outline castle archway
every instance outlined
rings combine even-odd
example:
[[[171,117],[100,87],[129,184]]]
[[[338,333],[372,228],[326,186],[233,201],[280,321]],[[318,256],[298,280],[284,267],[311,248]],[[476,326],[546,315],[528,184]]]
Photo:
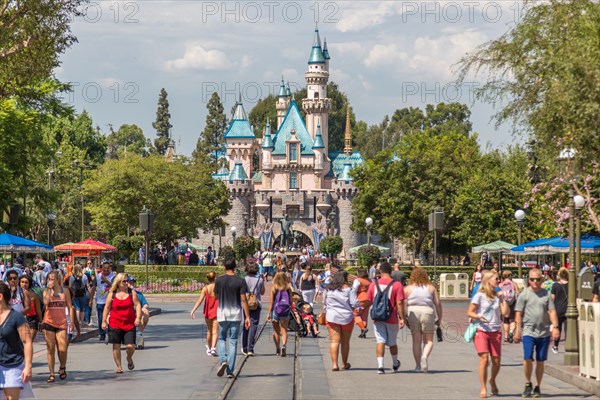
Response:
[[[293,224],[291,228],[297,241],[299,246],[314,245],[312,237],[312,233],[310,227],[306,225],[303,221],[299,220],[292,220]],[[279,244],[281,237],[281,227],[279,223],[275,221],[274,223],[273,232],[274,244]]]

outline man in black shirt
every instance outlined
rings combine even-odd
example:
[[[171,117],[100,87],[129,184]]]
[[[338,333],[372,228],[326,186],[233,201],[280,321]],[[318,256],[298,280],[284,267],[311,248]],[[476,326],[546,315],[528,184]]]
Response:
[[[237,349],[237,343],[240,330],[240,324],[245,315],[244,325],[248,330],[251,324],[246,296],[248,289],[245,280],[235,275],[236,263],[234,259],[224,261],[225,274],[218,277],[215,282],[214,291],[218,298],[217,320],[219,324],[218,345],[218,350],[221,364],[216,375],[221,377],[226,371],[228,378],[233,378]],[[227,351],[226,340],[230,343]]]

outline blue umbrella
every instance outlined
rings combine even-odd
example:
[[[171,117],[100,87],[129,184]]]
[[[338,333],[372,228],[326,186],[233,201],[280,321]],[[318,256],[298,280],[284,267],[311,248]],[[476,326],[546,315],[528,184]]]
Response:
[[[536,254],[547,253],[549,249],[539,247],[545,245],[549,242],[560,239],[560,236],[549,238],[543,238],[531,241],[512,248],[511,251],[512,254]]]
[[[7,233],[2,233],[0,236],[0,251],[23,252],[28,252],[51,253],[55,251],[52,246],[25,238]]]
[[[600,237],[595,236],[590,234],[586,234],[581,237],[581,252],[590,254],[594,253],[600,253]],[[550,250],[555,251],[561,253],[567,253],[569,250],[569,238],[564,238],[560,237],[555,239],[548,242],[544,245]]]

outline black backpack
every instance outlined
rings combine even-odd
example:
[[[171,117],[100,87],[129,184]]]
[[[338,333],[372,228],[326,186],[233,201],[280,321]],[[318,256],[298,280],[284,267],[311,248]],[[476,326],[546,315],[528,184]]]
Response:
[[[84,297],[86,293],[86,288],[83,282],[83,281],[82,277],[74,277],[72,288],[74,292],[74,297],[79,298]]]
[[[388,297],[388,293],[394,281],[390,282],[382,292],[377,279],[375,279],[375,283],[377,291],[374,298],[370,313],[372,320],[377,321],[387,321],[391,317],[393,310]]]

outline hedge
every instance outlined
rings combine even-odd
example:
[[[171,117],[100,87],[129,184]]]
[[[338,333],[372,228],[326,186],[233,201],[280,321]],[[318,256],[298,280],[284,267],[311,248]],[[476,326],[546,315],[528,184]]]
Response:
[[[150,282],[169,280],[196,281],[207,282],[206,275],[210,272],[214,272],[218,275],[224,274],[224,268],[221,266],[196,266],[174,265],[148,265],[148,272]],[[134,276],[138,282],[145,282],[146,276],[146,269],[145,265],[125,265],[125,273]]]

